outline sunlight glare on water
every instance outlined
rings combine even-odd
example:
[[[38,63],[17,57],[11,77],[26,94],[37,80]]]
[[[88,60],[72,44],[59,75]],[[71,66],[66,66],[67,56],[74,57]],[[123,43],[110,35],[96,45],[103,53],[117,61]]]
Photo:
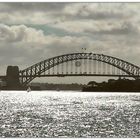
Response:
[[[0,113],[1,117],[0,122],[0,136],[3,137],[140,137],[140,93],[119,93],[87,92],[57,91],[33,91],[29,92],[23,91],[0,91]]]

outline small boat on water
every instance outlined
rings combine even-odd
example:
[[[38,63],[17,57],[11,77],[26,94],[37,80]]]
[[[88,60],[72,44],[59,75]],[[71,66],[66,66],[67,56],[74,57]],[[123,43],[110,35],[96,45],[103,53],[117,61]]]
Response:
[[[31,90],[31,88],[29,86],[27,89],[27,92],[30,92]]]

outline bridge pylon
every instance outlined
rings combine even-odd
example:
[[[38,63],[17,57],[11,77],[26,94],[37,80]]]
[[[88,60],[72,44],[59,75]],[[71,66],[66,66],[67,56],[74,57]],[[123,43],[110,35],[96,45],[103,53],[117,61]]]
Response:
[[[8,66],[7,68],[6,77],[6,81],[7,89],[16,90],[20,89],[21,87],[19,76],[19,70],[18,66]]]

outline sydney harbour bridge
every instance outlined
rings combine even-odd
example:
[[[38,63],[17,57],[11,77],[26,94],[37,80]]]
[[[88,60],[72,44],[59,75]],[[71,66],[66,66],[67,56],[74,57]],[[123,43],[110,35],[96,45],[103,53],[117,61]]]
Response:
[[[0,76],[0,78],[5,80],[8,88],[26,87],[34,78],[39,77],[52,77],[57,76],[55,77],[75,76],[105,76],[110,77],[108,76],[117,77],[131,77],[135,79],[139,79],[140,77],[140,67],[128,62],[121,59],[115,57],[102,54],[86,53],[74,53],[70,54],[66,54],[50,58],[42,61],[22,70],[20,70],[18,66],[9,66],[7,67],[7,71],[5,76]]]

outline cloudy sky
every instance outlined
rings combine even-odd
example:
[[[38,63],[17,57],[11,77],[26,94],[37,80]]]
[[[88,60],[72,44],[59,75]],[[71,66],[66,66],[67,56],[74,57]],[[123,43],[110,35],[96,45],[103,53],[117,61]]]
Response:
[[[121,58],[137,65],[140,66],[140,3],[0,3],[0,73],[3,74],[5,73],[7,65],[18,65],[21,70],[29,66],[47,58],[67,53],[81,52],[81,48],[86,47],[88,52],[98,53],[105,54]]]

